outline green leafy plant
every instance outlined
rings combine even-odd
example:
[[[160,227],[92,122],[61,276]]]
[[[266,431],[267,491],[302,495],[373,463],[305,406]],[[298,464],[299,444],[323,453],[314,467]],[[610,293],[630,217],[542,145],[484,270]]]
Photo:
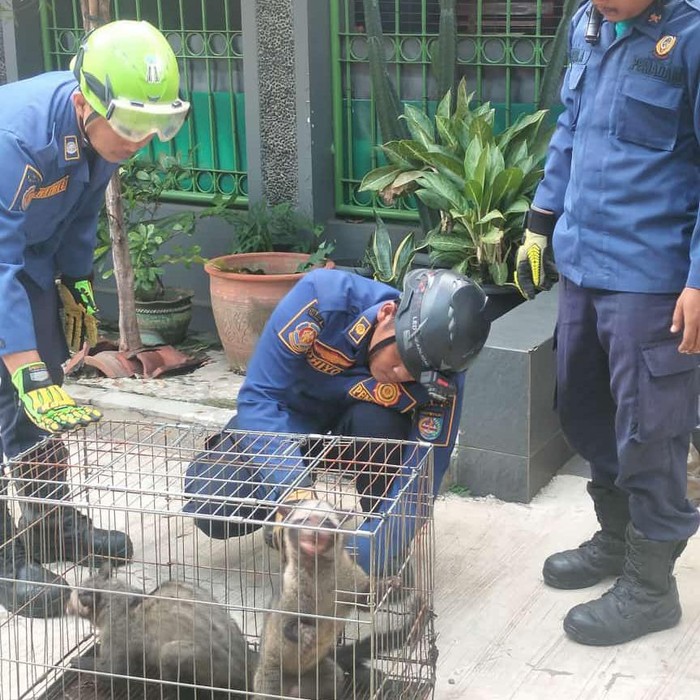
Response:
[[[171,156],[163,156],[155,163],[143,162],[134,157],[126,161],[120,168],[123,207],[129,251],[134,273],[135,298],[139,301],[152,301],[163,298],[165,291],[163,276],[168,265],[182,264],[188,267],[192,264],[205,262],[199,245],[169,244],[167,251],[162,248],[176,239],[192,237],[195,230],[195,212],[181,212],[164,216],[158,215],[163,193],[174,188],[177,181],[191,176],[190,171]],[[97,267],[104,279],[111,277],[114,273],[111,263],[111,242],[106,215],[104,211],[98,223],[98,242],[94,256]]]
[[[233,235],[231,247],[228,252],[232,254],[241,253],[284,251],[310,254],[310,259],[301,267],[300,272],[324,261],[334,249],[334,243],[321,239],[324,229],[322,225],[314,224],[310,218],[296,210],[289,202],[270,205],[263,201],[256,202],[245,210],[230,208],[231,199],[219,197],[214,202],[212,207],[203,212],[202,217],[219,217],[231,225]]]
[[[398,245],[394,248],[388,229],[380,217],[376,214],[376,227],[366,249],[363,263],[371,268],[374,279],[401,289],[406,272],[409,270],[415,254],[415,241],[414,232],[410,232],[400,241]]]
[[[487,103],[472,107],[473,93],[468,94],[463,79],[458,86],[454,110],[450,90],[439,103],[434,119],[412,105],[406,105],[403,114],[412,138],[388,142],[381,147],[390,163],[368,173],[361,183],[360,191],[377,191],[386,204],[413,193],[428,207],[440,213],[440,223],[429,231],[422,246],[429,251],[431,264],[450,267],[483,283],[506,284],[511,276],[515,251],[522,237],[525,213],[529,208],[534,190],[542,175],[542,165],[552,130],[545,122],[546,110],[523,116],[500,134],[493,133],[495,109]]]

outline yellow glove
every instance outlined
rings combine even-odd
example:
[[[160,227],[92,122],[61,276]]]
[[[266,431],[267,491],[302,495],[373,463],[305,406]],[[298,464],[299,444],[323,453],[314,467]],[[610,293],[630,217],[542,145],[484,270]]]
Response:
[[[312,487],[294,489],[284,496],[278,505],[290,505],[298,503],[304,500],[314,500],[318,498],[315,489]],[[281,550],[282,539],[282,527],[279,524],[275,525],[266,525],[264,529],[264,539],[267,545],[272,548],[277,550]],[[279,523],[283,521],[285,516],[278,507],[275,513],[275,523]]]
[[[59,386],[53,383],[46,366],[43,362],[32,362],[19,367],[12,375],[12,382],[27,415],[33,423],[43,430],[52,433],[58,433],[77,428],[99,420],[102,416],[101,412],[89,406],[77,406],[74,400]]]
[[[97,310],[94,299],[91,282],[87,279],[80,280],[64,277],[58,286],[59,294],[63,307],[64,332],[71,353],[78,352],[86,341],[90,347],[96,344],[98,336],[98,326],[95,314]]]

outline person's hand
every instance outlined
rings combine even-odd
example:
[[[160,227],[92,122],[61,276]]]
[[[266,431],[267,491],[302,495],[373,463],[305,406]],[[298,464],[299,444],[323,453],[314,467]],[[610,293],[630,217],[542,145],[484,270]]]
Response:
[[[70,351],[74,353],[81,349],[85,341],[89,346],[93,346],[97,343],[98,332],[96,314],[98,310],[95,303],[91,279],[85,278],[79,279],[63,276],[58,286],[59,293],[63,307],[64,331]]]
[[[267,545],[272,548],[281,551],[282,547],[282,528],[279,524],[285,519],[287,507],[297,504],[305,500],[314,500],[318,498],[316,491],[313,487],[307,487],[294,489],[289,492],[282,498],[277,507],[275,514],[275,525],[267,525],[264,529],[264,539]]]
[[[558,280],[558,275],[552,254],[552,250],[547,236],[526,229],[522,243],[518,249],[514,277],[515,286],[525,299],[534,299],[537,290],[548,290]]]
[[[670,329],[671,333],[676,333],[683,331],[682,339],[678,349],[679,352],[689,354],[700,353],[700,289],[686,287],[681,293],[676,303]]]
[[[12,373],[12,382],[29,419],[42,430],[52,433],[65,432],[97,421],[103,416],[97,409],[86,406],[77,406],[74,400],[59,386],[53,383],[46,366],[43,362],[33,362],[21,366]]]

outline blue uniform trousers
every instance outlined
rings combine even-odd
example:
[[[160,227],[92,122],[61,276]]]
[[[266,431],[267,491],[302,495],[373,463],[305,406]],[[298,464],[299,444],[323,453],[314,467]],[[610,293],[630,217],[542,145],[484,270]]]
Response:
[[[68,358],[69,353],[59,313],[60,303],[56,289],[52,286],[46,291],[21,272],[19,278],[28,295],[36,334],[37,349],[42,360],[46,365],[55,384],[61,385],[63,381],[62,363]],[[48,435],[30,421],[20,403],[9,373],[4,364],[0,362],[0,445],[6,457],[11,458],[28,449]]]
[[[620,489],[628,495],[632,523],[647,539],[664,541],[688,539],[698,528],[700,514],[686,499],[686,463],[691,431],[697,422],[698,356],[677,353],[681,335],[669,332],[677,294],[648,294],[585,289],[562,277],[560,281],[559,312],[557,326],[557,406],[563,430],[571,445],[590,463],[593,483],[604,487]]]
[[[207,443],[207,449],[188,467],[185,488],[186,492],[196,496],[185,505],[184,510],[198,515],[194,523],[211,538],[222,539],[243,535],[258,528],[258,524],[247,522],[242,524],[207,518],[211,515],[240,518],[244,520],[263,520],[270,512],[270,508],[250,506],[234,499],[253,498],[266,499],[266,488],[257,482],[251,469],[226,459],[226,450],[231,448],[231,438],[224,433],[212,436]],[[412,425],[411,416],[370,403],[355,403],[346,410],[329,434],[357,437],[404,440],[408,438]],[[371,511],[381,502],[377,499],[386,493],[402,463],[401,450],[387,449],[379,456],[370,454],[370,445],[365,445],[353,453],[353,463],[357,466],[356,485],[358,492],[362,494],[361,503],[364,511]],[[379,474],[376,466],[384,461],[388,466],[385,473]],[[226,426],[227,430],[236,430],[236,416]],[[333,465],[333,454],[324,454],[329,464]],[[308,450],[304,455],[309,461],[316,456]],[[217,496],[220,500],[208,500],[206,496]],[[221,497],[233,499],[228,504]],[[374,462],[370,469],[365,465],[369,462]]]

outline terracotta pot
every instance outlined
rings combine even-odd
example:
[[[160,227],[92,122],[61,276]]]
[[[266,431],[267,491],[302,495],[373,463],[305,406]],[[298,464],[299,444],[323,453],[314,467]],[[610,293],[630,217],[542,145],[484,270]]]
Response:
[[[219,336],[230,366],[235,372],[244,373],[267,320],[280,300],[304,274],[294,271],[309,258],[309,254],[272,252],[227,255],[212,259],[204,267],[210,278],[210,291],[213,315]],[[233,269],[263,270],[264,274],[254,274],[230,271]],[[333,262],[328,262],[325,267],[333,267]]]

